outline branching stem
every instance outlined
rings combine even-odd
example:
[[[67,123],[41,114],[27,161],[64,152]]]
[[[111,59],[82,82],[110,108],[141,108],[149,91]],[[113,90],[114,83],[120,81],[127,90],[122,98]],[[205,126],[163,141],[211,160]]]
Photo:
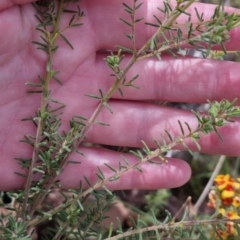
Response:
[[[59,5],[56,23],[56,25],[54,26],[53,41],[49,32],[46,33],[48,41],[49,41],[48,54],[48,58],[46,66],[47,73],[45,79],[43,87],[43,95],[41,103],[40,112],[39,123],[37,128],[36,139],[34,145],[34,149],[33,151],[31,164],[28,173],[28,177],[25,186],[25,191],[23,204],[22,213],[22,219],[25,221],[28,214],[27,207],[28,200],[31,186],[33,178],[33,170],[36,164],[38,158],[39,148],[39,144],[41,140],[42,132],[43,131],[45,118],[47,102],[48,98],[48,88],[50,80],[52,77],[52,67],[51,69],[52,64],[53,52],[52,50],[55,45],[57,33],[59,26],[60,21],[63,7],[63,4],[64,0],[61,0]],[[33,212],[32,210],[31,212],[29,212],[30,217],[32,216]],[[35,208],[38,206],[34,206]]]

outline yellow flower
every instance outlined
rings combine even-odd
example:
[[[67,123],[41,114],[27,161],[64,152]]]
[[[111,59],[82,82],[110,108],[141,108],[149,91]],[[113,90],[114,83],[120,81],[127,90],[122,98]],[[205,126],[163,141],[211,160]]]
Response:
[[[240,197],[236,196],[233,198],[233,200],[232,204],[235,208],[239,208],[240,206]]]
[[[230,219],[236,219],[240,218],[240,217],[236,211],[234,210],[230,210],[232,211],[227,211],[225,214],[226,217]]]
[[[219,213],[223,215],[224,216],[225,216],[226,210],[223,208],[219,208]]]
[[[219,175],[214,179],[216,180],[214,180],[216,184],[218,189],[221,191],[225,189],[230,190],[234,189],[233,188],[233,185],[235,181],[233,180],[235,179],[231,178],[229,174],[225,174],[227,175]]]
[[[209,194],[209,201],[207,205],[210,207],[216,208],[216,203],[217,201],[221,201],[221,205],[220,206],[219,211],[222,215],[230,220],[233,219],[240,219],[239,213],[240,203],[240,178],[237,178],[237,180],[235,180],[228,174],[224,175],[218,175],[214,180],[216,185],[215,190],[212,190]],[[237,236],[237,231],[234,226],[234,222],[229,221],[225,223],[226,230],[221,230],[218,228],[216,229],[218,234],[221,236],[221,239],[229,239],[229,237],[233,236]],[[214,235],[215,239],[219,240],[220,238]]]
[[[227,190],[223,190],[221,194],[221,197],[224,201],[226,199],[233,198],[235,196],[235,192],[230,190],[231,191]]]
[[[236,182],[233,183],[234,190],[240,190],[240,183]]]

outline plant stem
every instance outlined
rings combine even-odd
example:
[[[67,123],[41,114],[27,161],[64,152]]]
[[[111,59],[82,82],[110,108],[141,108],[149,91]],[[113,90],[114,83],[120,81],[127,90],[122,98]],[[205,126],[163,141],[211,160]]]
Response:
[[[69,157],[73,151],[74,152],[77,149],[79,145],[83,140],[87,132],[92,125],[96,120],[97,117],[103,108],[104,107],[104,103],[108,101],[116,89],[118,88],[121,81],[124,77],[127,71],[130,67],[129,65],[129,68],[126,68],[124,72],[122,73],[121,77],[117,79],[113,85],[109,90],[96,109],[89,120],[88,121],[87,126],[82,129],[80,133],[80,137],[76,140],[72,147],[70,152],[66,153],[65,157],[64,158],[61,162],[59,167],[62,171],[63,170],[68,161]],[[48,193],[51,188],[56,180],[58,176],[59,175],[55,172],[50,178],[46,179],[46,184],[43,184],[44,188],[44,193],[39,194],[35,200],[34,201],[30,210],[30,215],[32,215],[36,209],[43,200]],[[134,61],[132,61],[134,60],[130,61],[131,65],[133,65]],[[63,150],[62,149],[61,147],[59,151]]]
[[[168,28],[172,26],[177,18],[183,13],[177,10],[174,10],[171,14],[162,24],[157,31],[147,42],[138,52],[137,54],[137,58],[139,58],[142,54],[143,53],[150,48],[151,43],[152,39],[156,39],[161,36],[162,33]],[[183,6],[184,7],[180,10],[185,11],[193,2],[194,4],[195,0],[190,0],[192,1],[187,2],[187,4]]]
[[[120,76],[118,77],[117,78],[114,84],[99,104],[89,120],[86,126],[82,129],[80,133],[80,137],[76,140],[72,147],[70,152],[66,154],[66,155],[60,165],[60,169],[64,170],[63,169],[66,164],[67,164],[70,154],[76,150],[79,145],[83,140],[87,132],[92,125],[103,108],[104,107],[104,103],[108,102],[114,92],[119,86],[122,80],[125,76],[128,71],[136,61],[139,56],[147,49],[148,49],[151,43],[152,38],[148,40],[148,42],[138,51],[137,55],[136,52],[135,52],[132,58],[124,69]],[[58,176],[56,172],[49,178],[48,178],[44,194],[39,194],[32,205],[30,212],[30,215],[32,215],[36,209],[37,207],[43,200],[48,193],[51,188],[56,180]],[[174,14],[168,18],[164,24],[164,28],[160,27],[158,31],[154,34],[153,38],[155,38],[159,36],[162,32],[166,30],[167,27],[171,26],[176,19],[180,16],[181,12],[179,11],[174,11]],[[61,0],[60,7],[61,7],[60,11],[58,11],[58,15],[55,28],[54,29],[54,35],[56,35],[58,29],[59,21],[61,14],[62,5],[63,1]],[[195,0],[192,0],[186,4],[182,9],[183,11],[187,9],[194,1]],[[135,41],[133,41],[133,46],[135,49]],[[134,21],[134,19],[131,20]],[[131,30],[134,31],[134,29]]]
[[[136,169],[139,165],[152,159],[159,156],[166,151],[165,147],[164,149],[157,149],[151,152],[151,156],[148,156],[142,159],[138,162],[130,166],[127,166],[123,169],[117,172],[116,173],[91,187],[76,197],[54,209],[49,211],[48,214],[42,217],[41,220],[37,219],[35,219],[29,222],[28,226],[32,227],[47,219],[49,215],[53,215],[67,207],[74,203],[75,201],[79,200],[84,197],[91,193],[93,191],[103,186],[108,182],[115,178],[116,179],[117,179],[126,172],[130,170]],[[168,150],[172,149],[175,146],[179,144],[189,137],[193,134],[197,132],[200,132],[202,128],[198,127],[194,132],[190,133],[184,137],[183,138],[179,138],[175,141],[169,144],[167,147]]]
[[[33,178],[33,170],[36,165],[37,160],[38,158],[39,148],[39,144],[41,140],[42,132],[44,127],[45,121],[45,117],[46,109],[48,98],[48,93],[49,83],[52,77],[52,70],[51,65],[52,67],[53,52],[52,50],[55,45],[57,33],[61,16],[63,9],[63,4],[64,0],[61,0],[60,3],[58,10],[56,25],[54,27],[53,39],[51,39],[51,36],[49,32],[46,33],[49,45],[48,46],[48,59],[46,65],[47,74],[46,75],[43,87],[43,95],[41,103],[39,121],[37,129],[36,138],[34,145],[34,148],[32,156],[31,164],[29,169],[28,176],[25,186],[25,191],[23,203],[22,214],[22,218],[25,222],[26,219],[27,213],[27,205],[31,186]],[[30,217],[32,217],[33,212],[29,212]]]
[[[229,218],[220,219],[216,218],[218,219],[214,219],[206,220],[207,219],[202,220],[198,220],[182,221],[175,223],[171,223],[171,222],[164,224],[151,226],[143,228],[138,229],[130,230],[124,233],[119,234],[109,238],[105,238],[105,240],[110,240],[125,239],[123,238],[129,239],[126,237],[131,236],[138,234],[153,231],[159,230],[163,230],[163,233],[170,230],[174,231],[174,230],[179,228],[182,229],[185,227],[198,226],[206,226],[206,227],[210,225],[218,225],[222,223],[231,222],[237,224],[239,224],[240,222],[240,218],[234,219],[227,219]],[[183,239],[190,239],[188,238],[180,238]],[[168,238],[171,239],[173,238]]]
[[[105,103],[109,100],[114,92],[119,86],[122,80],[125,76],[128,71],[133,65],[136,61],[136,56],[139,56],[147,49],[148,49],[151,43],[152,38],[147,41],[147,43],[138,51],[137,55],[134,54],[134,55],[128,63],[121,74],[117,78],[115,82],[112,87],[111,87],[94,112],[91,117],[88,121],[87,125],[82,129],[80,133],[80,137],[76,140],[72,148],[71,147],[71,152],[67,153],[60,165],[60,169],[64,170],[63,169],[66,164],[67,164],[70,154],[76,150],[79,145],[83,140],[87,132],[92,125],[96,120],[97,117],[103,108]],[[43,194],[38,195],[37,199],[34,202],[31,209],[31,214],[35,211],[38,205],[42,202],[46,195],[49,191],[58,177],[57,173],[54,173],[48,180],[45,189],[45,193]],[[155,33],[153,37],[157,37],[158,36],[164,31],[166,27],[171,26],[172,23],[180,16],[181,12],[177,11],[172,17],[169,17],[165,23],[165,28],[163,29],[162,27]],[[192,0],[183,7],[183,11],[187,9],[194,1],[195,0]],[[159,156],[160,153],[158,149],[154,152],[152,156],[155,157]],[[125,169],[121,171],[120,170],[119,175],[120,175],[127,171]],[[132,166],[132,168],[136,167],[139,163],[135,164],[137,165]],[[102,186],[97,184],[96,188]],[[88,194],[93,190],[89,189],[91,190],[85,194]],[[149,160],[147,157],[145,161]],[[110,179],[113,177],[109,178]]]
[[[193,210],[194,210],[194,214],[197,214],[199,208],[203,202],[210,191],[212,186],[214,182],[215,177],[218,175],[221,169],[223,164],[226,159],[226,157],[225,155],[221,155],[217,162],[217,165],[216,165],[214,170],[212,174],[210,179],[209,180],[202,193],[201,194],[201,195],[195,204]]]

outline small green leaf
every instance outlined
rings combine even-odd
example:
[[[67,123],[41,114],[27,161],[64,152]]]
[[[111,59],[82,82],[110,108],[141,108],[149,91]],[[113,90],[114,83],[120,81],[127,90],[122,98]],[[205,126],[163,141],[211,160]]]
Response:
[[[143,20],[145,18],[140,18],[138,19],[137,19],[133,22],[136,23],[137,23]]]
[[[200,22],[204,21],[203,17],[203,13],[200,15],[197,8],[195,7],[194,7],[197,17],[199,21]]]
[[[79,13],[77,11],[68,9],[63,9],[63,12],[68,13]]]
[[[18,175],[27,179],[29,177],[26,175],[21,173],[15,172],[13,172],[17,175]]]
[[[126,158],[122,155],[120,155],[120,156],[127,166],[129,167],[130,165]]]
[[[66,163],[69,164],[81,164],[81,162],[77,161],[70,160]]]
[[[47,47],[47,44],[44,44],[36,41],[32,41],[32,43],[43,47],[45,49],[47,49],[48,45]]]
[[[95,121],[95,123],[100,125],[103,126],[110,126],[110,124],[99,121]]]
[[[124,3],[122,3],[124,7],[126,7],[129,11],[133,12],[133,9],[131,7]]]
[[[99,172],[103,179],[105,179],[105,176],[103,172],[99,166],[97,166]]]
[[[30,86],[42,88],[43,87],[42,84],[38,84],[30,82],[26,82],[25,85]]]
[[[100,179],[102,182],[104,179],[102,175],[101,175],[97,172],[95,174],[97,175],[98,179]]]
[[[118,217],[117,218],[117,222],[118,228],[117,232],[121,234],[122,232],[123,234],[122,223]]]
[[[215,126],[213,126],[213,128],[216,133],[222,142],[223,142],[223,138],[222,137]]]
[[[59,33],[59,34],[65,42],[69,45],[71,49],[75,49],[73,47],[66,37],[61,33]]]
[[[144,2],[141,3],[135,7],[135,10],[139,9],[142,5],[143,3]]]
[[[114,176],[109,179],[110,182],[118,180],[120,177],[118,176]]]
[[[76,24],[72,24],[71,27],[78,27],[83,25],[83,23],[74,23]]]
[[[165,129],[164,131],[165,131],[168,136],[168,137],[172,143],[173,141],[172,137],[169,132]]]
[[[198,121],[199,124],[202,124],[203,122],[199,114],[200,113],[198,113],[193,110],[192,111],[192,112],[196,117]]]
[[[69,22],[69,27],[71,25],[74,20],[76,16],[76,14],[73,14]]]
[[[117,45],[116,47],[119,49],[120,49],[124,52],[129,53],[133,53],[133,50],[122,46]]]
[[[61,85],[63,85],[61,81],[54,75],[53,77],[52,75],[52,77],[55,81]]]
[[[127,25],[131,27],[132,27],[132,24],[125,20],[126,19],[121,18],[119,19]]]
[[[105,102],[102,104],[108,109],[111,114],[113,114],[113,110],[111,108],[108,104],[109,103]]]
[[[124,33],[126,37],[130,39],[131,40],[133,40],[133,36],[134,38],[133,34],[128,34]]]
[[[113,223],[112,221],[109,227],[108,236],[108,238],[112,236],[113,230]]]
[[[192,132],[190,127],[188,123],[186,122],[184,122],[187,127],[189,131],[190,134]]]
[[[90,97],[91,98],[100,99],[102,98],[96,95],[89,94],[85,94],[85,96]]]
[[[219,110],[216,106],[217,105],[212,105],[208,111],[209,115],[210,115],[214,118],[216,118],[218,114]]]
[[[140,167],[137,166],[133,168],[135,169],[141,173],[142,173],[142,169],[141,171]]]
[[[153,140],[154,142],[157,146],[160,151],[162,147],[161,146],[159,142],[155,139]]]
[[[183,136],[185,135],[184,130],[180,121],[178,120],[179,125]]]
[[[103,164],[106,166],[112,171],[116,173],[117,171],[112,167],[106,163]]]
[[[120,92],[121,97],[124,97],[123,93],[121,89],[122,88],[118,88],[119,94]]]
[[[145,24],[153,27],[159,28],[160,26],[157,24],[150,23],[146,22]]]
[[[84,178],[87,183],[89,187],[93,187],[92,186],[89,180],[87,180],[89,179],[84,176]]]

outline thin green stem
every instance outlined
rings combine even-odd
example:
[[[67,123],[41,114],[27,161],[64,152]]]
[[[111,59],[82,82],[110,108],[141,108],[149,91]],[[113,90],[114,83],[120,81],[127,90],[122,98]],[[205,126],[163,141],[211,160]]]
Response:
[[[195,132],[199,132],[203,129],[199,126],[194,132],[188,133],[190,134],[184,137],[180,138],[179,138],[175,141],[167,145],[167,149],[165,148],[161,149],[157,149],[151,152],[151,156],[148,156],[142,159],[138,162],[132,165],[127,166],[121,170],[120,170],[111,176],[99,182],[74,198],[54,209],[49,211],[47,215],[42,217],[41,220],[37,219],[32,220],[29,224],[30,225],[27,225],[32,227],[47,219],[49,215],[53,215],[69,206],[75,202],[75,201],[79,200],[84,197],[91,193],[93,191],[101,187],[113,179],[117,179],[126,172],[130,170],[136,169],[137,167],[143,163],[148,161],[156,157],[158,157],[167,150],[170,150],[175,146],[182,143],[184,140],[192,136],[192,134],[197,133]]]
[[[137,58],[138,58],[150,48],[151,43],[152,39],[156,39],[161,36],[162,33],[167,29],[173,25],[171,24],[174,24],[176,20],[176,19],[183,13],[177,10],[174,10],[171,14],[162,24],[157,31],[147,42],[138,52],[137,54]],[[187,4],[185,4],[181,10],[184,11],[189,7],[196,1],[194,0],[190,0],[192,1],[187,2]]]
[[[164,234],[167,230],[171,230],[174,231],[174,230],[179,228],[183,229],[185,227],[201,226],[218,225],[222,223],[231,222],[237,224],[239,224],[240,222],[240,218],[233,219],[223,218],[225,219],[221,219],[215,218],[217,219],[212,219],[208,220],[204,219],[205,220],[196,220],[182,221],[175,223],[169,223],[171,222],[164,224],[151,226],[139,229],[130,230],[124,233],[119,234],[109,238],[105,238],[105,240],[111,240],[124,239],[124,238],[128,239],[128,237],[133,236],[136,234],[148,232],[152,232],[158,230],[164,230]],[[180,239],[184,239],[186,238],[182,238]],[[185,239],[190,239],[188,238],[187,238]]]
[[[136,59],[136,55],[137,51],[136,46],[135,31],[135,19],[136,5],[136,1],[132,1],[134,2],[133,11],[131,15],[132,25],[132,42],[133,54],[133,58]]]
[[[66,154],[64,158],[61,162],[59,168],[63,170],[68,161],[70,154],[75,151],[79,145],[83,140],[87,132],[92,125],[96,120],[97,117],[101,111],[104,106],[103,103],[108,101],[114,92],[119,86],[120,83],[123,76],[121,78],[116,80],[116,81],[102,100],[96,109],[86,125],[86,127],[82,129],[80,133],[80,137],[77,139],[72,147],[70,152]],[[49,178],[45,180],[46,184],[43,185],[45,190],[44,193],[39,194],[32,205],[30,212],[32,214],[43,200],[48,193],[51,188],[56,180],[58,176],[56,172]],[[62,147],[61,149],[58,151],[61,151]]]
[[[83,140],[87,132],[92,125],[96,120],[97,117],[103,108],[105,103],[110,99],[112,95],[119,86],[122,80],[126,75],[126,74],[136,61],[136,60],[135,56],[133,56],[124,69],[113,85],[109,90],[105,96],[101,101],[96,109],[88,121],[86,125],[81,131],[79,135],[81,136],[75,141],[75,142],[72,148],[71,147],[71,152],[67,153],[60,165],[60,169],[64,169],[64,166],[67,164],[70,154],[75,151],[79,145]],[[37,199],[34,202],[33,206],[38,206],[40,202],[44,199],[46,195],[49,191],[58,177],[57,173],[55,173],[49,178],[48,178],[44,194],[38,195]],[[167,21],[166,21],[164,26],[166,27],[171,26],[175,20],[179,17],[181,13],[178,10],[171,18],[171,15]],[[151,42],[151,38],[138,52],[139,56],[144,50],[148,49]],[[193,0],[184,6],[183,10],[187,9],[194,1],[195,0]],[[154,154],[154,151],[152,157],[156,157],[160,155],[160,154],[159,150],[156,150]],[[154,36],[159,36],[164,29],[160,28]],[[119,175],[120,175],[129,170],[130,169],[125,169],[121,171],[120,170]],[[36,207],[35,207],[31,209],[31,212],[34,212]],[[102,185],[97,184],[96,189]],[[86,194],[89,194],[92,190],[88,191],[90,192],[86,192]],[[139,164],[132,166],[133,168],[138,166],[137,165]],[[146,161],[150,159],[146,158]],[[114,176],[118,178],[118,175]],[[110,180],[112,177],[108,179]],[[83,197],[82,195],[80,198]]]
[[[83,140],[87,132],[92,125],[103,108],[105,103],[109,100],[112,95],[119,86],[122,80],[125,76],[128,71],[136,61],[136,54],[134,54],[134,55],[125,68],[122,73],[121,76],[119,76],[114,84],[110,89],[102,101],[101,101],[91,117],[88,122],[86,126],[82,129],[80,133],[80,137],[75,142],[71,150],[71,152],[67,153],[64,159],[61,163],[60,165],[60,169],[63,169],[66,164],[67,164],[70,154],[76,150],[79,145]],[[30,210],[31,216],[37,207],[43,200],[53,185],[57,177],[57,173],[55,173],[49,178],[48,178],[47,182],[45,189],[45,193],[38,196],[31,208],[31,212]],[[164,24],[165,28],[160,28],[153,37],[156,37],[160,35],[162,31],[164,31],[166,27],[168,27],[180,16],[181,12],[177,11],[173,14],[172,18],[171,15]],[[144,51],[149,48],[151,42],[150,38],[149,41],[138,51],[137,55],[139,55]],[[192,0],[183,7],[183,11],[189,7],[194,1],[195,0]],[[59,20],[61,15],[59,10],[58,13],[57,24],[59,24]],[[57,33],[58,28],[54,27],[54,35],[58,34]],[[60,6],[63,6],[61,5],[62,1],[61,0]]]
[[[27,214],[29,213],[30,217],[34,214],[31,212],[27,211],[27,205],[31,186],[33,178],[33,169],[35,166],[38,158],[39,148],[39,144],[41,140],[42,132],[44,127],[45,121],[46,105],[47,107],[48,95],[49,83],[52,77],[52,66],[53,52],[52,50],[54,46],[55,48],[56,37],[62,12],[64,0],[61,0],[59,5],[57,19],[55,27],[54,25],[53,41],[51,38],[51,34],[48,32],[46,33],[49,45],[48,46],[48,59],[46,65],[47,72],[44,83],[43,88],[43,95],[41,103],[39,121],[37,129],[36,138],[34,145],[34,149],[33,151],[31,164],[28,173],[28,177],[25,186],[25,190],[23,203],[22,212],[22,218],[25,222]]]

